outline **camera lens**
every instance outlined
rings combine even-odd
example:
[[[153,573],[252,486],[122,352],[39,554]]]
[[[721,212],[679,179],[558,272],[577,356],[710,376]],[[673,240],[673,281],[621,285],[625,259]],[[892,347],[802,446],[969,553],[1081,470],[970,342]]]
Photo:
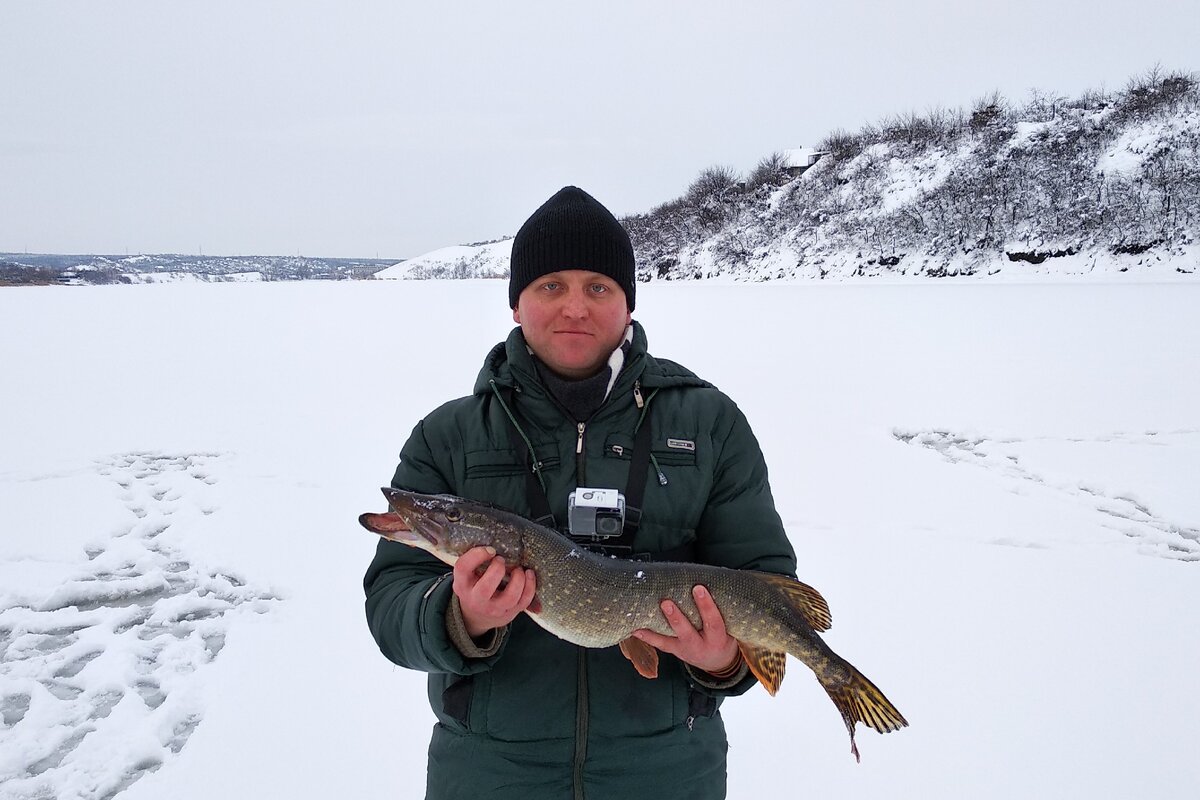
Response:
[[[611,536],[619,534],[621,530],[621,523],[619,519],[607,516],[596,516],[595,525],[597,534],[607,536]]]

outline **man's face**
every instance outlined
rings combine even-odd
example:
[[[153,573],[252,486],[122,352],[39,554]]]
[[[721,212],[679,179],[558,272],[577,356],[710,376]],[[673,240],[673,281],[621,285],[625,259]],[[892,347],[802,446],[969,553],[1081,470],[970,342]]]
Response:
[[[617,347],[631,318],[623,290],[609,277],[589,271],[572,269],[542,275],[523,289],[512,317],[522,328],[527,343],[540,360],[561,377],[573,379],[589,377],[600,370]]]

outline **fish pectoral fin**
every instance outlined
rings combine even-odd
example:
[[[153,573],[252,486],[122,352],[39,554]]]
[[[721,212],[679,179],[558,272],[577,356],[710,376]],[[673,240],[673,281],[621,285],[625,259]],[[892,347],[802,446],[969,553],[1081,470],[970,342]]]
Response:
[[[407,531],[411,529],[401,516],[393,511],[389,511],[385,513],[364,513],[359,516],[359,522],[370,531],[381,534],[400,531]]]
[[[659,656],[658,652],[654,647],[640,639],[629,637],[619,642],[619,648],[621,652],[633,665],[639,674],[646,678],[653,679],[658,677]]]
[[[801,614],[813,630],[819,632],[827,631],[832,626],[831,615],[827,602],[815,588],[787,576],[768,573],[756,573],[764,580],[782,592],[791,607]]]
[[[769,693],[774,696],[778,690],[784,677],[786,665],[786,652],[773,650],[746,643],[739,640],[738,643],[742,656],[750,670]]]

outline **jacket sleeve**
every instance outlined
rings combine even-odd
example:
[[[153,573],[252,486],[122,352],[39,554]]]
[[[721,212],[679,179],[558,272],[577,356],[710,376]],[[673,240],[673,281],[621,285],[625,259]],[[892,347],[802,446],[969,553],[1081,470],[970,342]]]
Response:
[[[726,567],[771,572],[795,577],[796,557],[774,503],[763,454],[744,414],[727,398],[728,411],[720,416],[713,434],[714,445],[720,449],[714,464],[713,485],[697,527],[697,555],[700,562]]]
[[[381,651],[389,660],[403,667],[429,672],[441,672],[465,675],[487,670],[503,650],[505,631],[499,632],[492,646],[470,658],[455,644],[447,618],[458,612],[451,601],[453,597],[451,573],[445,564],[421,550],[381,539],[364,579],[368,626]],[[445,475],[449,470],[439,466],[427,439],[423,420],[416,427],[402,450],[400,461],[391,484],[395,488],[424,493],[452,493],[453,487]]]
[[[719,417],[713,440],[720,450],[715,463],[713,487],[697,528],[697,560],[704,563],[733,568],[771,572],[796,577],[796,557],[773,501],[765,460],[759,444],[742,412],[727,397],[728,411]],[[742,695],[758,682],[746,668],[728,681],[718,682],[710,676],[684,665],[694,682],[710,694],[720,697]]]

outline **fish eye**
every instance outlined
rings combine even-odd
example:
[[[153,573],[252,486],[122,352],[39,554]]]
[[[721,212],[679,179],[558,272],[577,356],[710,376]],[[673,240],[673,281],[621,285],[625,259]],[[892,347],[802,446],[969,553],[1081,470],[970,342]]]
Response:
[[[445,511],[445,515],[446,519],[452,522],[456,522],[460,520],[462,516],[462,514],[460,510],[456,508],[450,508]]]

